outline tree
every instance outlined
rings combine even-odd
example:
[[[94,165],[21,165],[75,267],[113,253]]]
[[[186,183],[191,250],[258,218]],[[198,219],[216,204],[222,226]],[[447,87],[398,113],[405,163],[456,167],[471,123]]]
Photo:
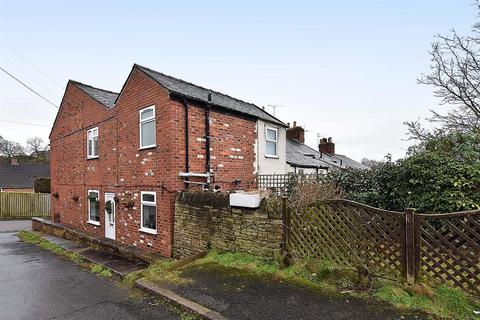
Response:
[[[1,139],[0,142],[0,155],[1,155],[9,159],[13,158],[17,156],[22,155],[24,154],[24,150],[22,146],[18,143],[13,141],[10,141],[5,139]]]
[[[39,157],[40,153],[45,150],[44,141],[39,137],[33,137],[28,139],[27,139],[26,143],[28,151],[29,151],[32,156]]]
[[[435,131],[429,131],[423,128],[419,121],[406,122],[410,138],[424,141],[436,135],[454,132],[464,132],[480,129],[480,21],[472,27],[472,34],[467,36],[459,35],[453,28],[448,36],[437,35],[437,40],[432,44],[432,48],[429,53],[431,57],[430,73],[421,75],[418,80],[419,84],[431,85],[434,89],[434,95],[441,99],[440,104],[454,106],[453,110],[444,114],[431,110],[431,117],[426,120],[439,126]],[[477,1],[476,9],[480,11],[480,6]]]

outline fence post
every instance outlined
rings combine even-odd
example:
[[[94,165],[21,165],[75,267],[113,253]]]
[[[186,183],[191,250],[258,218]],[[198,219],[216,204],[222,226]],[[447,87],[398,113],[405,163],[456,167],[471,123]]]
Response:
[[[288,197],[284,196],[282,196],[282,209],[281,207],[282,213],[282,240],[281,253],[284,258],[284,264],[288,266],[289,264],[289,257],[288,246],[290,227],[290,222],[289,211],[287,205],[287,203]]]
[[[413,208],[407,208],[405,211],[404,227],[402,233],[402,245],[403,257],[402,262],[403,276],[408,284],[414,284],[418,278],[419,272],[420,254],[419,249],[420,241],[420,232],[419,217],[417,217]]]

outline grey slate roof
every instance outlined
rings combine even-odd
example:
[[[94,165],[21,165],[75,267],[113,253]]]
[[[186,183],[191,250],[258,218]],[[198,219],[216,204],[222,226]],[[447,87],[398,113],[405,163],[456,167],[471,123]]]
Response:
[[[91,97],[97,101],[104,105],[109,109],[114,107],[115,103],[116,100],[119,94],[117,93],[98,88],[93,87],[76,81],[71,80],[69,81],[82,90]]]
[[[170,91],[186,97],[204,102],[208,102],[208,93],[211,92],[211,104],[219,107],[255,117],[260,119],[286,127],[286,124],[271,115],[259,107],[255,105],[209,89],[172,77],[151,69],[136,64],[133,66],[140,69],[168,90]]]
[[[19,164],[14,166],[8,163],[0,163],[0,188],[15,188],[19,189],[28,188],[33,188],[34,184],[34,180],[37,178],[50,177],[50,164]]]
[[[326,169],[333,168],[349,168],[368,169],[368,167],[354,160],[343,155],[330,155],[325,153],[321,153],[317,150],[295,140],[287,139],[286,148],[286,162],[295,167],[306,168],[322,168]]]

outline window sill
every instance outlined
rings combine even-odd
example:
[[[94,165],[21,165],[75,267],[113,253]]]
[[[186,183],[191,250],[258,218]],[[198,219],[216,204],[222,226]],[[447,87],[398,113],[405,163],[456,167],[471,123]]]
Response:
[[[144,228],[140,228],[139,231],[142,232],[150,234],[157,235],[157,230]]]
[[[100,226],[100,222],[96,221],[94,221],[88,220],[87,223],[92,225],[99,226]]]
[[[100,157],[98,156],[90,156],[92,157],[87,157],[87,160],[97,159]]]
[[[279,159],[279,157],[275,155],[265,155],[265,158]]]
[[[138,149],[139,151],[143,150],[152,149],[157,147],[157,145],[150,145],[152,146],[147,146],[141,147]]]

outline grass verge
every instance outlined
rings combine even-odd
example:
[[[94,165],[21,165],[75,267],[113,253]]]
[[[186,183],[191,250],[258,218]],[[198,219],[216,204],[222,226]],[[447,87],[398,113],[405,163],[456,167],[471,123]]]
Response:
[[[107,279],[113,277],[113,273],[109,270],[105,268],[100,265],[90,262],[85,259],[80,255],[74,252],[70,252],[55,244],[43,238],[39,233],[23,230],[18,233],[17,235],[23,242],[36,245],[44,249],[59,255],[63,256],[73,262],[92,272],[97,274]]]

